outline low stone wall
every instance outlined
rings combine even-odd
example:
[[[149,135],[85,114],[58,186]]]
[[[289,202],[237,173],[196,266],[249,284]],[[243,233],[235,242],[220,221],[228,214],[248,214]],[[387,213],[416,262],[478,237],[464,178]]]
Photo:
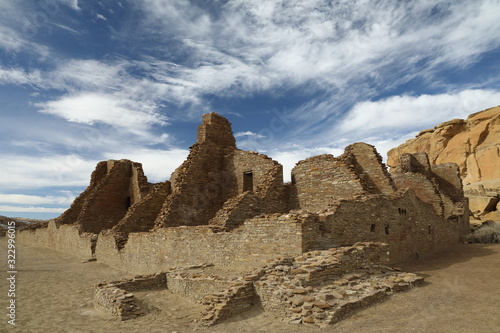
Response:
[[[44,247],[71,254],[84,259],[94,258],[93,249],[97,240],[97,235],[90,233],[81,233],[72,225],[63,225],[57,226],[54,221],[50,221],[46,227],[33,230],[24,230],[19,233],[17,239],[21,244],[25,244],[36,247]]]
[[[137,276],[132,279],[126,279],[118,281],[100,283],[95,285],[94,306],[95,309],[105,315],[113,317],[117,317],[122,320],[125,320],[137,317],[143,314],[134,295],[129,292],[132,291],[162,289],[167,288],[166,273],[159,273],[148,276]]]
[[[210,275],[199,273],[177,272],[167,274],[168,285],[168,289],[177,294],[197,302],[201,302],[206,295],[209,294],[218,292],[222,290],[230,283],[227,279],[214,275]]]

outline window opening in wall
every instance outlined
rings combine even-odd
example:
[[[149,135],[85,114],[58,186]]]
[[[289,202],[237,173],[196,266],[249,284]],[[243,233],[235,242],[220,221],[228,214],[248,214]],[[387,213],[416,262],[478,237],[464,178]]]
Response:
[[[243,179],[243,192],[248,191],[253,191],[253,172],[251,171],[246,171],[248,172],[244,172]]]
[[[127,197],[126,198],[126,209],[130,208],[131,204],[131,197],[129,196]]]
[[[389,226],[385,226],[385,234],[387,234],[388,236],[389,232]]]
[[[431,225],[428,225],[428,234],[431,234]]]
[[[371,224],[370,228],[370,232],[375,232],[376,230],[376,225],[375,224]]]

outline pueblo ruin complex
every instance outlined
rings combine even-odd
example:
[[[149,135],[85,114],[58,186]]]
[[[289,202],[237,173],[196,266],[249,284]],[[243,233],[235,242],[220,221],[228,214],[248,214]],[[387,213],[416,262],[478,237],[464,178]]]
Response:
[[[129,296],[121,296],[122,303],[110,299],[111,291],[117,289],[127,291],[162,286],[174,289],[208,305],[204,320],[214,323],[257,303],[262,307],[294,322],[328,324],[335,322],[351,308],[365,305],[390,291],[396,291],[419,280],[414,276],[388,276],[386,265],[417,258],[423,258],[457,244],[469,231],[468,201],[464,196],[458,166],[452,163],[430,165],[426,153],[402,154],[399,166],[390,174],[373,146],[363,143],[349,145],[342,156],[318,155],[298,162],[292,171],[292,181],[284,184],[281,164],[264,155],[237,149],[231,127],[227,119],[215,113],[204,114],[197,138],[186,161],[173,172],[169,181],[155,184],[148,183],[140,164],[126,160],[101,161],[92,174],[90,185],[61,216],[41,227],[21,232],[20,241],[34,245],[48,247],[84,258],[92,258],[117,269],[143,275],[136,279],[96,286],[96,305],[112,314],[124,317],[140,314]],[[189,273],[189,268],[201,268],[213,265],[221,270],[242,267],[249,273],[236,279],[223,293],[217,293],[227,281]],[[371,286],[363,299],[362,286],[338,297],[333,287],[355,285]],[[198,281],[204,288],[193,288],[193,281]],[[275,278],[281,283],[273,286]]]

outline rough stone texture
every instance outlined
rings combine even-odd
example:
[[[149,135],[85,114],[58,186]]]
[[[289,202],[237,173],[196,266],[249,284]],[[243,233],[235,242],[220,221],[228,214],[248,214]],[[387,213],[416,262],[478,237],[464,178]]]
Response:
[[[308,250],[350,245],[359,242],[374,241],[389,243],[390,262],[395,263],[416,257],[424,258],[432,254],[454,246],[464,231],[464,220],[448,220],[436,215],[433,207],[419,200],[412,190],[403,190],[392,196],[374,195],[370,197],[361,198],[355,201],[347,200],[339,202],[331,211],[321,214],[315,227],[316,231],[311,233],[309,246]]]
[[[291,214],[282,216],[276,214],[246,220],[244,224],[235,230],[230,232],[218,230],[209,226],[163,228],[152,232],[130,233],[128,240],[123,248],[118,248],[113,234],[104,232],[99,235],[96,252],[99,261],[117,269],[124,270],[139,274],[149,274],[167,269],[172,266],[179,266],[194,265],[202,263],[210,263],[221,266],[240,264],[250,267],[255,267],[270,259],[274,258],[278,255],[297,255],[303,252],[303,218],[298,214]]]
[[[346,147],[344,155],[336,158],[328,154],[311,157],[297,163],[292,172],[292,184],[288,190],[290,194],[288,201],[291,209],[305,209],[311,211],[320,211],[337,199],[351,199],[361,195],[382,193],[389,195],[395,192],[396,188],[380,156],[373,146],[363,143],[356,143]]]
[[[51,219],[45,228],[37,228],[26,230],[17,234],[17,241],[37,247],[46,247],[63,252],[68,252],[80,258],[85,259],[95,258],[95,247],[97,239],[97,234],[81,232],[79,230],[75,225],[59,225]]]
[[[292,173],[292,184],[283,184],[282,166],[265,155],[237,150],[230,123],[225,118],[215,113],[203,115],[203,121],[198,130],[198,140],[193,146],[187,159],[172,175],[170,181],[154,185],[147,183],[139,164],[124,160],[99,163],[91,178],[91,185],[55,223],[60,225],[71,224],[71,229],[50,229],[61,236],[60,244],[54,245],[47,241],[43,245],[74,253],[72,245],[64,239],[69,231],[83,234],[81,244],[91,247],[87,251],[95,255],[98,260],[119,269],[141,274],[148,274],[164,270],[173,265],[195,265],[201,263],[212,263],[219,266],[240,265],[254,267],[278,256],[293,256],[313,249],[322,250],[341,245],[351,245],[359,241],[383,241],[389,243],[392,262],[429,254],[454,245],[468,228],[467,204],[463,196],[457,167],[452,164],[430,165],[426,154],[404,154],[399,171],[391,178],[374,147],[363,143],[349,145],[342,156],[321,155],[298,162]],[[44,232],[25,234],[26,243]],[[85,230],[91,231],[90,243]]]
[[[403,154],[391,177],[374,147],[363,143],[349,145],[342,156],[320,155],[298,162],[292,172],[292,183],[284,184],[282,166],[267,156],[237,149],[229,121],[216,113],[205,114],[198,130],[198,138],[187,159],[172,175],[169,181],[153,185],[148,183],[139,164],[127,160],[100,162],[92,175],[90,185],[63,215],[47,225],[20,232],[20,242],[49,247],[99,261],[120,270],[141,274],[164,273],[169,289],[195,301],[205,302],[208,306],[203,321],[210,324],[246,310],[256,304],[293,322],[324,325],[333,323],[355,309],[377,301],[389,293],[407,288],[421,279],[404,273],[395,273],[383,265],[427,256],[457,244],[469,230],[469,213],[457,167],[454,163],[432,164],[425,153]],[[140,314],[130,290],[158,285],[151,276],[99,286],[96,291],[96,308],[122,318]],[[207,264],[216,265],[219,270],[257,270],[233,282],[208,274],[174,270],[173,266],[202,266]],[[218,290],[227,282],[229,287],[206,298],[204,294]],[[443,127],[463,127],[463,122],[451,122]],[[477,193],[492,193],[489,188],[477,187]],[[389,245],[361,244],[357,242],[383,242]],[[273,264],[262,267],[270,259]]]
[[[402,291],[422,283],[424,279],[413,274],[397,272],[386,266],[388,259],[387,245],[379,243],[358,243],[351,247],[309,252],[297,257],[288,257],[277,259],[246,276],[239,279],[221,292],[206,296],[202,301],[207,307],[202,321],[208,325],[212,325],[248,309],[257,302],[268,312],[290,323],[301,323],[325,326],[337,322],[357,309],[367,306],[384,298],[396,291]]]
[[[91,177],[90,185],[80,196],[76,198],[71,207],[54,221],[59,225],[64,224],[72,224],[78,227],[81,232],[88,232],[98,234],[101,230],[110,229],[118,223],[125,215],[131,205],[138,202],[151,190],[152,186],[144,175],[141,164],[125,160],[117,161],[112,160],[100,162],[97,166]]]
[[[167,288],[166,273],[158,273],[148,276],[138,276],[132,279],[126,279],[118,281],[100,283],[93,286],[95,290],[94,297],[94,308],[98,311],[105,315],[118,318],[122,320],[132,319],[143,314],[134,295],[129,292],[132,291],[163,289]]]
[[[400,156],[405,153],[426,152],[432,165],[451,162],[458,164],[464,184],[468,184],[486,180],[500,178],[500,140],[500,107],[494,107],[471,115],[465,120],[456,119],[439,125],[431,130],[422,131],[416,138],[408,141],[400,146],[389,151],[387,164],[392,167],[399,165]]]
[[[198,141],[192,148],[187,159],[173,174],[171,178],[172,186],[172,194],[168,196],[161,212],[155,222],[156,228],[186,225],[194,226],[208,224],[211,219],[211,224],[234,227],[242,222],[242,218],[250,218],[260,213],[271,212],[283,212],[285,208],[282,193],[282,167],[275,161],[264,155],[252,152],[247,152],[236,149],[235,143],[230,124],[225,118],[215,113],[203,115],[203,121],[198,130]],[[252,207],[240,208],[239,214],[229,214],[235,208],[233,202],[225,203],[229,200],[242,194],[244,192],[255,192],[255,199],[260,200],[259,204]],[[239,204],[248,206],[252,204],[252,200],[243,197]],[[220,209],[224,210],[217,215]]]

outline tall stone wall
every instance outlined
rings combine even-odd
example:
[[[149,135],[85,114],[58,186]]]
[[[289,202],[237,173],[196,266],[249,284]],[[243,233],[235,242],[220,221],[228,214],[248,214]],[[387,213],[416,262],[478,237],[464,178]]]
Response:
[[[143,173],[141,164],[125,160],[116,161],[110,160],[98,164],[91,178],[91,184],[74,202],[71,207],[56,220],[56,224],[72,224],[78,227],[82,232],[99,233],[101,230],[110,229],[118,223],[125,215],[132,204],[141,200],[150,190],[152,185],[148,183],[146,178]]]
[[[152,191],[139,202],[136,203],[130,208],[125,216],[113,229],[115,231],[127,234],[131,232],[143,232],[151,230],[154,226],[154,222],[158,215],[166,199],[171,193],[171,185],[169,181],[164,182],[155,185]]]

